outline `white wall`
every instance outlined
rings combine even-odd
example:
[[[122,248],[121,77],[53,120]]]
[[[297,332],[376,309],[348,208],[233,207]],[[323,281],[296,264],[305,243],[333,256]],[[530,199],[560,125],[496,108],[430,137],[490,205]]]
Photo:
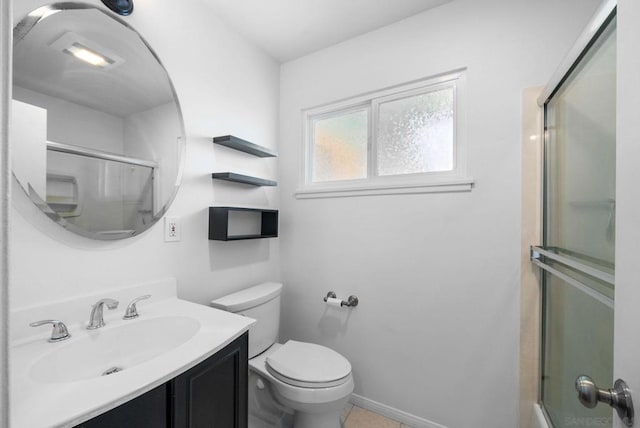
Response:
[[[13,87],[13,98],[32,105],[47,109],[47,140],[55,142],[69,144],[116,153],[122,153],[123,147],[124,124],[122,118],[78,104],[51,96],[18,86]]]
[[[155,50],[171,76],[181,103],[187,136],[187,155],[182,185],[169,214],[181,218],[182,241],[174,243],[164,243],[162,221],[138,237],[119,242],[104,243],[81,238],[60,229],[30,204],[20,189],[14,188],[11,237],[12,280],[11,295],[12,309],[167,276],[177,276],[180,297],[202,303],[232,290],[266,280],[279,279],[278,240],[227,243],[208,241],[208,207],[222,203],[273,208],[277,206],[277,189],[253,189],[220,185],[211,181],[210,172],[230,170],[276,179],[277,160],[263,160],[212,145],[211,136],[233,134],[270,148],[276,147],[278,109],[279,67],[277,63],[239,37],[215,17],[201,0],[194,0],[179,8],[170,0],[136,0],[134,15],[123,19],[136,28]],[[14,3],[14,18],[19,19],[32,9],[49,2],[41,0],[24,0]],[[97,7],[103,7],[99,0],[91,0]]]
[[[518,426],[518,379],[520,248],[521,96],[523,88],[545,83],[596,8],[597,0],[536,1],[490,0],[458,0],[431,11],[286,64],[281,67],[280,149],[282,274],[286,289],[283,304],[283,337],[318,342],[335,348],[351,360],[356,383],[356,394],[450,428],[481,427],[509,428]],[[467,67],[467,130],[470,173],[476,185],[470,193],[402,195],[328,199],[296,200],[293,195],[297,185],[302,141],[301,109],[463,67]],[[361,304],[353,310],[326,309],[321,298],[331,289],[343,297],[356,293]]]

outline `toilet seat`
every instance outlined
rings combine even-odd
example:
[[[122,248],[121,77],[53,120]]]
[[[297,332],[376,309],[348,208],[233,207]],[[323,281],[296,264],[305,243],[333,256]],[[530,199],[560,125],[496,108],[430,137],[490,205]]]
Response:
[[[338,386],[346,382],[351,375],[351,365],[347,359],[332,349],[315,344],[290,340],[266,357],[266,369],[273,376],[279,380],[290,385],[305,388],[325,388]]]
[[[312,386],[302,387],[296,386],[280,380],[271,373],[273,370],[267,368],[266,359],[284,345],[275,342],[272,346],[262,353],[249,360],[249,367],[250,371],[264,377],[267,382],[271,385],[273,392],[281,403],[288,407],[298,408],[290,403],[298,403],[306,405],[320,405],[341,400],[353,393],[354,385],[353,377],[350,373],[343,381],[343,383],[333,387],[316,387]]]

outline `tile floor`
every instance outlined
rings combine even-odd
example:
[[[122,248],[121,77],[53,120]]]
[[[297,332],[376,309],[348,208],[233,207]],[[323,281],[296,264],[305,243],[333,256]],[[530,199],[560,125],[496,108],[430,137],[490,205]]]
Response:
[[[349,404],[345,409],[343,415],[343,428],[410,428],[409,426],[387,418],[383,416],[356,406]]]

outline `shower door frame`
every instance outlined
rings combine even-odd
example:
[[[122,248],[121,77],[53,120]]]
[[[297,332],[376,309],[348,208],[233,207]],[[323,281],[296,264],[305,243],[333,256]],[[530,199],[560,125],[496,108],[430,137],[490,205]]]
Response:
[[[640,264],[637,259],[640,252],[640,199],[638,189],[640,181],[640,128],[638,118],[640,110],[640,59],[637,46],[640,39],[640,3],[636,0],[619,0],[617,8],[617,73],[616,176],[616,235],[615,252],[616,274],[614,333],[614,378],[623,378],[631,389],[637,413],[640,409],[640,337],[638,330],[640,323]],[[614,417],[614,428],[622,427],[621,421]],[[640,426],[640,422],[636,421],[635,427]]]
[[[538,105],[541,110],[543,128],[541,134],[543,138],[542,152],[541,191],[541,210],[540,215],[543,220],[541,223],[540,238],[546,245],[548,221],[548,179],[549,175],[548,164],[548,135],[546,131],[547,123],[547,104],[570,77],[572,73],[579,65],[600,36],[606,31],[608,26],[617,16],[617,0],[603,0],[596,12],[539,96]],[[543,403],[543,381],[545,358],[545,340],[540,337],[540,347],[538,391],[538,403],[549,427],[554,427]],[[546,281],[547,275],[541,271],[539,279],[541,288],[540,299],[540,334],[543,335],[545,331],[545,313],[547,309],[545,299],[547,285]],[[544,263],[540,263],[540,259],[545,259],[545,251],[539,247],[531,246],[531,259],[533,263],[545,270]],[[606,304],[614,305],[613,299],[606,302],[606,295],[601,299],[597,299]],[[614,427],[621,426],[614,416]],[[554,270],[547,267],[546,271],[556,275],[559,272],[550,272]],[[574,286],[581,287],[575,280]]]
[[[616,97],[616,208],[615,255],[616,275],[614,329],[614,360],[613,377],[624,379],[629,386],[638,412],[640,401],[640,338],[638,325],[640,325],[640,265],[638,256],[640,252],[640,199],[638,189],[640,180],[640,128],[638,119],[640,110],[640,56],[637,48],[640,37],[640,3],[636,0],[617,0],[617,63],[616,78],[617,82]],[[623,423],[614,416],[614,428],[623,428]],[[606,389],[612,385],[599,385]],[[640,426],[637,420],[635,426]]]
[[[640,335],[638,326],[640,325],[640,265],[639,261],[640,247],[640,199],[638,189],[640,181],[640,128],[639,124],[640,100],[640,56],[637,48],[640,37],[640,2],[636,0],[617,0],[617,63],[616,78],[617,82],[616,97],[616,209],[615,254],[616,276],[614,325],[614,356],[613,378],[623,378],[631,389],[637,412],[640,407]],[[623,428],[622,422],[614,415],[614,428]],[[544,426],[543,420],[533,426]],[[598,385],[607,389],[613,385]],[[640,426],[637,420],[635,426]]]

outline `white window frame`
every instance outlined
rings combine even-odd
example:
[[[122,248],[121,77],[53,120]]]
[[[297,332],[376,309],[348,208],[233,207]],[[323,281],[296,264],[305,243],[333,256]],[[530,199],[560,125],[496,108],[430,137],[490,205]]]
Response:
[[[302,115],[304,144],[300,169],[300,184],[295,194],[297,198],[317,198],[358,196],[387,194],[432,193],[470,191],[474,182],[467,174],[467,157],[465,127],[465,105],[464,101],[465,83],[465,70],[461,69],[441,75],[388,88],[332,103],[303,110]],[[440,90],[451,86],[454,91],[454,118],[453,169],[449,171],[444,171],[377,176],[377,145],[375,116],[377,117],[380,104],[391,101]],[[362,179],[327,181],[312,183],[312,164],[314,129],[315,121],[358,110],[368,110],[367,177]]]

